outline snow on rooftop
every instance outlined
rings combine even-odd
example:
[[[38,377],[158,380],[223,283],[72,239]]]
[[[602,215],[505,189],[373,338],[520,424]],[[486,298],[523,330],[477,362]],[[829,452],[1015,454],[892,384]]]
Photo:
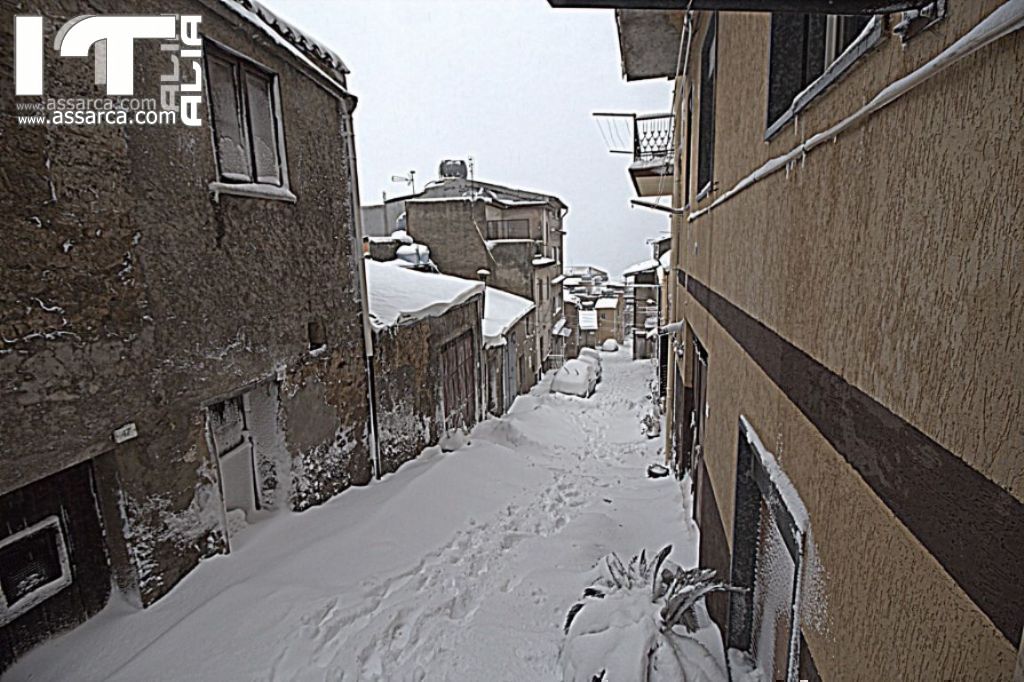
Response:
[[[531,263],[535,266],[546,266],[555,264],[556,262],[553,258],[547,257],[535,257]]]
[[[633,275],[658,268],[659,264],[658,260],[652,259],[648,259],[635,264],[623,271],[623,277],[627,277]]]
[[[369,312],[374,328],[381,329],[429,317],[440,316],[452,308],[465,302],[483,290],[483,283],[437,273],[426,273],[402,267],[407,264],[401,261],[380,262],[366,259],[365,264],[367,281]]]
[[[504,337],[512,327],[535,307],[534,303],[528,299],[518,296],[492,286],[486,288],[485,316],[483,322],[484,347],[493,347],[503,345],[505,341]]]
[[[614,298],[609,298],[601,298],[597,301],[595,305],[595,309],[603,310],[612,309],[617,309],[618,305],[618,299]]]
[[[579,326],[581,331],[596,331],[598,328],[597,314],[596,310],[581,310],[579,313]]]

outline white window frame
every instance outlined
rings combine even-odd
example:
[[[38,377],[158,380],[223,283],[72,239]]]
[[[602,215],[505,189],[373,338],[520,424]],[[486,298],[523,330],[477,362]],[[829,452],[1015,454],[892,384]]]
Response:
[[[70,565],[70,561],[63,530],[59,518],[54,514],[37,523],[0,540],[0,549],[16,543],[37,533],[51,528],[56,529],[58,559],[60,564],[61,572],[60,577],[40,586],[13,604],[9,604],[7,597],[0,587],[0,626],[7,624],[56,594],[71,584],[73,580]]]

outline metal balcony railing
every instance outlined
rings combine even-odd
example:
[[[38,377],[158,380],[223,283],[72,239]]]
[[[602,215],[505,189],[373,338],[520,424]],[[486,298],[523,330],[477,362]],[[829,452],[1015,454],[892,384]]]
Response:
[[[530,239],[529,219],[514,219],[512,220],[499,220],[487,221],[486,226],[486,239],[490,240],[513,239]]]
[[[671,114],[652,114],[634,116],[634,162],[658,159],[672,159],[672,149],[674,118]]]

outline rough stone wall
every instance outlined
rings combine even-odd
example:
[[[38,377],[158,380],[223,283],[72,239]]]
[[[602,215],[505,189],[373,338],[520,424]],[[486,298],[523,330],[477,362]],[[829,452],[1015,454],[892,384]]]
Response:
[[[679,259],[687,272],[931,438],[1018,499],[1024,501],[1024,460],[1021,456],[1020,406],[1024,400],[1021,287],[1024,203],[1018,191],[1022,161],[1020,65],[1024,63],[1024,36],[1018,31],[947,70],[785,171],[764,179],[707,214],[678,228]],[[675,288],[683,313],[709,352],[708,420],[705,454],[726,529],[732,527],[738,417],[745,414],[778,456],[809,510],[817,562],[815,600],[822,609],[804,631],[818,669],[827,680],[875,677],[1004,679],[1012,670],[1017,647],[1003,636],[936,559],[852,469],[848,463],[696,300]],[[715,180],[718,192],[695,205],[701,209],[760,165],[853,112],[873,93],[927,61],[1000,3],[950,3],[947,19],[904,46],[886,30],[882,42],[767,145],[764,141],[769,18],[763,14],[719,15]],[[695,52],[690,75],[699,73],[699,53]],[[899,451],[879,454],[898,463]]]
[[[0,123],[5,144],[0,211],[10,220],[9,248],[0,253],[5,278],[0,288],[0,386],[6,398],[0,414],[0,494],[102,453],[114,456],[107,481],[120,486],[119,518],[107,519],[108,528],[123,531],[138,597],[146,604],[163,594],[202,557],[224,549],[215,466],[205,446],[204,407],[284,371],[282,409],[289,449],[296,461],[292,505],[298,509],[324,500],[349,484],[368,481],[367,404],[357,262],[342,115],[348,105],[304,73],[284,50],[219,5],[182,1],[162,11],[200,12],[203,34],[257,60],[278,74],[290,184],[296,203],[211,194],[207,186],[217,175],[207,110],[204,126],[17,127],[6,98]],[[92,60],[48,57],[45,82],[54,95],[103,95],[92,84]],[[136,96],[158,97],[159,76],[169,68],[155,41],[136,46]],[[70,16],[64,2],[31,3],[47,18],[45,42],[52,45],[54,30]],[[327,350],[311,356],[307,334],[310,321],[324,325]],[[136,423],[140,437],[118,446],[111,444],[111,431],[127,422]],[[88,8],[100,14],[136,10],[130,2],[93,2]],[[12,6],[5,3],[0,20],[4,43],[12,44]],[[3,51],[0,69],[12,71],[11,51]]]
[[[381,330],[375,333],[374,374],[377,403],[376,413],[382,473],[394,472],[405,462],[415,458],[425,448],[437,444],[444,431],[443,416],[443,377],[441,373],[441,349],[446,343],[471,330],[478,350],[482,347],[482,295],[477,296],[439,316]],[[475,421],[482,415],[485,395],[483,369],[478,352],[476,381],[478,402]]]
[[[429,246],[432,259],[441,272],[470,279],[477,279],[477,270],[483,268],[494,270],[482,237],[486,228],[485,203],[477,201],[454,200],[417,202],[411,201],[406,203],[407,221],[407,231],[414,240]]]

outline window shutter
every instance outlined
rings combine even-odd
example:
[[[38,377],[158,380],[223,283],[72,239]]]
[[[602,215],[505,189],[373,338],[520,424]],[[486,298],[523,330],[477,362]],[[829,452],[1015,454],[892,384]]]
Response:
[[[218,164],[222,178],[238,182],[250,182],[252,177],[247,134],[239,95],[237,66],[208,54],[208,77]]]
[[[245,85],[251,126],[253,154],[256,182],[280,185],[280,168],[273,99],[273,82],[271,78],[247,69],[245,73]]]

